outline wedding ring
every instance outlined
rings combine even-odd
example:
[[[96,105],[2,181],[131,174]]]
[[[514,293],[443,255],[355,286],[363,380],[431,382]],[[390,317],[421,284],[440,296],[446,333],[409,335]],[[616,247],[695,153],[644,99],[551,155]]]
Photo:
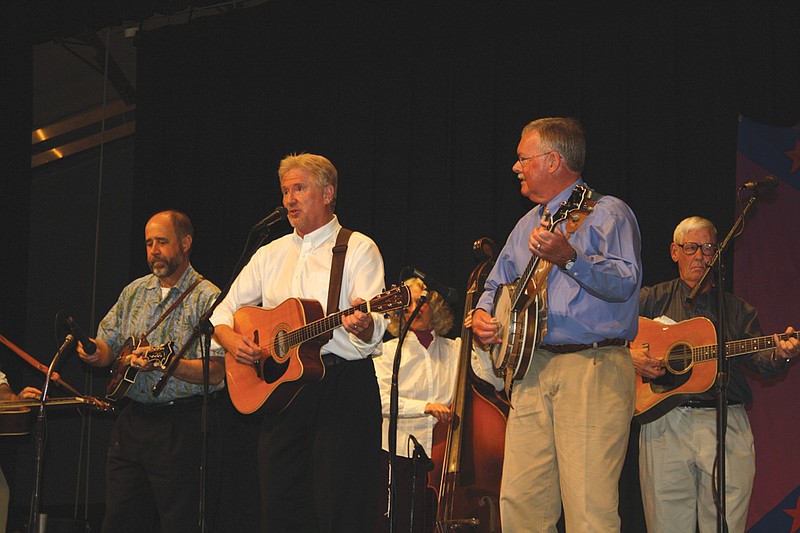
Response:
[[[538,243],[536,247],[537,250],[540,250],[541,248],[541,243]]]

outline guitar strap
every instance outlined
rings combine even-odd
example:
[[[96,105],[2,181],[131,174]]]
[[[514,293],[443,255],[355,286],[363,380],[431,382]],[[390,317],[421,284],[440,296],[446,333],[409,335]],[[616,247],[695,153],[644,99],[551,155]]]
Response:
[[[149,329],[137,339],[133,337],[128,338],[114,364],[112,375],[121,377],[121,379],[112,378],[108,385],[107,397],[113,400],[117,400],[123,398],[134,381],[126,381],[127,369],[125,368],[126,362],[122,359],[125,355],[126,348],[134,349],[142,345],[148,346],[147,336],[155,330],[177,307],[205,278],[199,277],[181,294]],[[157,397],[163,386],[178,366],[176,361],[182,357],[175,357],[169,364],[154,389],[153,395]],[[187,343],[192,343],[196,333],[195,329]],[[178,355],[183,356],[183,350]],[[155,392],[156,387],[160,390]]]
[[[141,336],[145,338],[157,328],[177,307],[205,278],[200,277],[191,284],[178,298],[161,316],[149,330]]]
[[[345,258],[349,239],[353,232],[349,229],[342,227],[337,236],[337,239],[332,251],[332,258],[326,315],[327,316],[339,311],[339,299],[341,291]],[[332,332],[325,335],[323,344],[332,338]]]
[[[604,195],[598,193],[594,191],[590,191],[590,198],[584,202],[585,207],[574,212],[568,219],[566,225],[566,238],[568,239],[580,226],[588,215],[593,211],[596,204]]]

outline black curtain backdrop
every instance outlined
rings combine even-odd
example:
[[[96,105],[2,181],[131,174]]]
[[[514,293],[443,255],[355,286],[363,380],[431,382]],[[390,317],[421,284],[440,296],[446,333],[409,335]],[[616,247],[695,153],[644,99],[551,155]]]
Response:
[[[188,212],[196,227],[193,265],[219,286],[227,284],[250,227],[281,203],[276,167],[286,153],[308,151],[329,156],[341,174],[337,212],[343,224],[373,237],[384,255],[388,285],[410,264],[463,292],[472,265],[471,243],[486,235],[501,246],[514,223],[530,208],[511,169],[521,128],[536,117],[566,115],[580,119],[587,130],[588,154],[584,175],[591,187],[626,200],[637,214],[643,238],[644,284],[650,284],[676,276],[667,252],[674,224],[693,213],[710,218],[726,233],[735,218],[736,123],[740,114],[774,126],[800,123],[799,2],[673,2],[651,5],[627,0],[609,5],[562,2],[270,2],[259,7],[193,20],[190,24],[139,31],[135,156],[128,141],[95,151],[38,169],[30,181],[28,145],[31,125],[23,110],[30,110],[30,56],[18,42],[28,39],[30,27],[4,22],[3,70],[19,73],[0,79],[6,95],[0,119],[12,141],[3,145],[3,268],[2,332],[47,364],[55,350],[52,318],[58,309],[69,309],[81,324],[92,330],[128,281],[147,272],[142,244],[144,223],[154,211],[173,207]],[[110,421],[100,416],[90,430],[89,455],[77,463],[81,421],[75,416],[54,417],[45,472],[44,508],[68,508],[76,491],[93,505],[93,527],[102,510],[104,448]],[[252,531],[258,518],[254,452],[257,419],[230,414],[224,531]],[[623,531],[643,532],[634,455],[621,480]],[[12,494],[19,514],[26,514],[32,474],[30,441],[21,444]],[[101,396],[106,377],[69,359],[63,368],[71,384]],[[30,370],[19,379],[21,362],[0,347],[14,386],[42,384]],[[75,486],[77,469],[87,471],[89,487]],[[289,231],[288,223],[274,226],[275,237]]]
[[[581,119],[587,131],[588,153],[585,177],[593,188],[625,199],[637,213],[642,231],[646,284],[662,280],[675,274],[665,252],[675,223],[691,213],[708,216],[724,229],[733,219],[736,126],[739,112],[790,121],[798,117],[797,74],[788,14],[798,12],[796,5],[754,7],[717,2],[640,6],[635,1],[588,7],[562,2],[434,2],[410,4],[272,2],[262,7],[139,34],[136,180],[140,200],[134,207],[132,248],[141,253],[140,230],[150,213],[169,206],[187,210],[198,228],[194,262],[220,284],[227,280],[249,227],[281,202],[276,171],[279,160],[289,152],[309,151],[328,155],[341,173],[337,211],[342,222],[375,238],[383,253],[389,282],[409,263],[459,288],[472,268],[471,245],[476,238],[489,235],[500,245],[517,219],[532,206],[519,195],[519,185],[511,169],[521,128],[533,118],[566,114]]]

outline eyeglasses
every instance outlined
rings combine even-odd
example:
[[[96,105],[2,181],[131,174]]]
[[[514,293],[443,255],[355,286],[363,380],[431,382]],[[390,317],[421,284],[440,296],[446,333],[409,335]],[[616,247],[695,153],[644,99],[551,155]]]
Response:
[[[686,255],[694,255],[699,248],[704,256],[712,256],[717,250],[717,244],[713,243],[703,243],[688,242],[681,244],[677,244],[682,250]]]
[[[527,157],[525,157],[518,155],[518,157],[517,158],[520,164],[524,164],[525,162],[534,158],[544,156],[554,152],[556,150],[551,150],[549,151],[544,153],[531,156]]]

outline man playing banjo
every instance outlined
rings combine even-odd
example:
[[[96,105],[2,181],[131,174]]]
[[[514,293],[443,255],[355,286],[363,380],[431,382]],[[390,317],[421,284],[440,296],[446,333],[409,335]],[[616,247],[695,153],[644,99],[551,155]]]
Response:
[[[535,315],[546,320],[532,344],[528,367],[513,377],[512,409],[508,419],[501,493],[502,530],[554,532],[563,507],[567,531],[596,532],[619,532],[617,484],[624,460],[634,402],[634,371],[627,345],[637,334],[637,297],[641,282],[640,233],[632,210],[620,199],[591,192],[581,177],[585,154],[585,139],[579,122],[569,118],[543,118],[530,123],[523,129],[513,170],[521,181],[521,194],[538,204],[516,224],[498,258],[473,315],[473,332],[482,343],[519,348],[508,339],[510,329],[519,337],[519,327],[538,320],[529,316],[510,325],[504,316],[495,315],[494,295],[510,286],[512,294],[521,294],[513,284],[534,262],[547,273],[540,291],[542,312]],[[577,225],[571,215],[551,227],[551,222],[581,190],[581,201],[573,208],[584,217]],[[522,291],[534,292],[523,278]],[[521,315],[537,306],[530,305]]]

